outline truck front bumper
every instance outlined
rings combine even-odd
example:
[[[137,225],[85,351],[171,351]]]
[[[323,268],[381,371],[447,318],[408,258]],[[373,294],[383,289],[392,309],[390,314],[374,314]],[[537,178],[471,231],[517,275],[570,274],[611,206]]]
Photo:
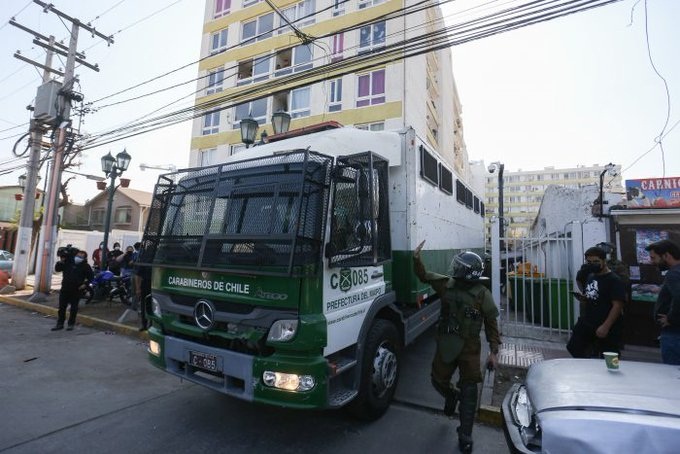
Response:
[[[158,356],[149,350],[149,360],[156,366],[171,374],[214,390],[244,400],[285,407],[314,409],[327,407],[327,380],[328,368],[326,360],[321,355],[313,357],[292,356],[277,354],[267,357],[258,357],[225,349],[212,347],[187,340],[165,335],[155,328],[150,328],[149,333],[150,340],[159,346]],[[262,373],[266,370],[285,373],[310,375],[314,377],[316,384],[310,391],[299,392],[273,388],[265,385],[262,379]],[[192,358],[209,358],[210,368],[198,367],[192,364]]]

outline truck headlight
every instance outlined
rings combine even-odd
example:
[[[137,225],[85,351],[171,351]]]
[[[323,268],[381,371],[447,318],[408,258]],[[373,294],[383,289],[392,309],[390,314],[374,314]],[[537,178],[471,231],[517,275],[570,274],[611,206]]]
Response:
[[[160,345],[157,341],[151,340],[149,342],[148,352],[157,357],[160,357],[161,349]]]
[[[160,304],[157,299],[152,297],[151,301],[152,305],[152,311],[155,317],[161,318],[162,314],[161,308]]]
[[[266,386],[291,391],[298,391],[298,392],[311,390],[315,385],[315,379],[310,375],[302,375],[285,373],[270,371],[265,371],[263,374],[263,381]]]
[[[268,340],[271,341],[285,342],[289,341],[293,339],[297,331],[298,325],[298,320],[276,320],[270,329],[268,336]]]

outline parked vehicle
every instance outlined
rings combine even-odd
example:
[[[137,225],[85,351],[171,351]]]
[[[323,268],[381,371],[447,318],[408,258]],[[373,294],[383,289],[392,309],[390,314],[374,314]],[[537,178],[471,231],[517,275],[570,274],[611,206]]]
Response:
[[[85,300],[87,305],[94,300],[103,300],[107,299],[111,301],[115,298],[119,299],[122,304],[130,305],[130,292],[131,278],[129,275],[121,276],[117,276],[111,271],[106,270],[97,272],[93,280],[81,290],[81,299]]]
[[[10,278],[12,275],[13,261],[14,255],[8,251],[4,250],[0,250],[0,270],[7,272]]]
[[[453,256],[462,249],[483,250],[483,204],[453,171],[453,154],[446,159],[430,149],[410,128],[397,132],[372,132],[326,124],[286,134],[227,158],[225,164],[185,170],[161,176],[156,187],[139,262],[152,266],[152,308],[149,353],[150,362],[168,373],[244,400],[295,408],[335,408],[347,405],[361,418],[374,419],[383,414],[392,400],[402,366],[401,350],[437,321],[441,306],[429,287],[419,282],[413,272],[413,250],[424,238],[431,249],[420,252],[429,270],[445,273]]]
[[[528,372],[525,384],[516,384],[508,392],[503,402],[502,413],[507,444],[513,453],[677,453],[680,445],[680,369],[676,366],[622,360],[619,371],[608,370],[603,359],[556,359],[533,364]]]

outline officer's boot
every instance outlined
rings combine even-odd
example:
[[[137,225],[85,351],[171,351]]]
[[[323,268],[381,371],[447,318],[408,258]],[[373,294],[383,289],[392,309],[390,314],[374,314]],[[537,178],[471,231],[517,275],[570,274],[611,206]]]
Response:
[[[449,417],[452,417],[455,413],[456,407],[458,403],[459,397],[459,389],[449,383],[448,387],[444,386],[436,381],[435,381],[434,377],[431,377],[431,382],[433,386],[438,393],[444,397],[445,401],[444,410],[444,414]]]
[[[477,406],[478,387],[476,383],[462,383],[460,386],[460,403],[459,407],[460,425],[457,430],[458,434],[458,438],[459,448],[461,452],[467,454],[472,452],[473,441],[472,438],[472,432]]]

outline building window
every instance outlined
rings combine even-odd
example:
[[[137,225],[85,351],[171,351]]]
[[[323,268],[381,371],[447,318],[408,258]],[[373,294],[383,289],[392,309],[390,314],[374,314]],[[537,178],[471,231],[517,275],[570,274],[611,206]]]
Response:
[[[296,72],[307,70],[313,68],[313,56],[312,47],[309,45],[299,45],[294,48],[282,50],[276,54],[276,64],[275,76],[281,76]]]
[[[227,49],[227,43],[228,29],[226,28],[211,34],[211,47],[210,54],[213,55],[219,53]]]
[[[332,51],[331,62],[335,62],[343,59],[344,43],[344,33],[340,33],[333,36],[332,41]]]
[[[230,156],[241,152],[246,150],[246,148],[245,144],[234,144],[230,146]]]
[[[293,31],[286,21],[292,24],[297,28],[304,27],[315,23],[315,0],[305,0],[282,10],[282,14],[286,20],[280,17],[279,22],[278,34],[287,33]]]
[[[360,28],[359,47],[358,53],[360,54],[381,48],[385,46],[385,38],[386,28],[385,21],[384,21],[368,25]]]
[[[223,16],[229,13],[230,11],[231,0],[215,0],[215,5],[213,18],[218,18]]]
[[[330,81],[329,100],[329,112],[334,112],[342,110],[342,78]]]
[[[216,160],[217,148],[210,148],[212,149],[199,150],[199,166],[204,167],[216,164]]]
[[[356,107],[362,107],[370,105],[381,104],[385,102],[385,70],[381,69],[370,73],[357,76],[357,94]]]
[[[260,125],[266,123],[267,105],[267,98],[263,98],[257,100],[241,104],[234,107],[233,124],[233,128],[236,129],[240,128],[240,122],[243,118],[247,118],[250,114]]]
[[[383,131],[384,129],[384,122],[376,122],[372,123],[356,124],[354,126],[356,129],[372,131]]]
[[[254,5],[264,0],[243,0],[243,4],[242,2],[243,8],[245,8]]]
[[[341,15],[345,13],[345,7],[346,3],[350,0],[333,0],[333,6],[332,13],[333,17]]]
[[[298,118],[308,116],[310,115],[311,91],[310,86],[297,89],[290,91],[290,107],[291,105],[290,113],[292,118]]]
[[[274,13],[270,13],[259,17],[251,21],[242,24],[241,43],[244,44],[248,44],[271,37],[272,35],[274,17]]]
[[[92,209],[91,212],[91,224],[94,225],[103,225],[104,223],[105,210],[102,208],[98,208],[96,209]]]
[[[250,60],[239,62],[238,66],[237,81],[237,86],[246,85],[254,82],[258,82],[266,80],[271,76],[271,67],[272,55],[266,55]]]
[[[132,221],[132,207],[128,206],[123,206],[125,207],[120,207],[116,208],[114,218],[114,224],[130,224]]]
[[[359,0],[358,5],[358,9],[362,9],[377,5],[384,2],[386,0]]]
[[[223,90],[224,74],[224,68],[209,70],[207,79],[206,96]]]
[[[309,116],[311,113],[311,87],[305,87],[293,90],[281,92],[272,96],[272,112],[285,111],[289,112],[292,118],[297,118]]]
[[[220,111],[214,111],[208,113],[204,115],[203,122],[202,135],[206,135],[215,134],[219,132],[220,115]]]

